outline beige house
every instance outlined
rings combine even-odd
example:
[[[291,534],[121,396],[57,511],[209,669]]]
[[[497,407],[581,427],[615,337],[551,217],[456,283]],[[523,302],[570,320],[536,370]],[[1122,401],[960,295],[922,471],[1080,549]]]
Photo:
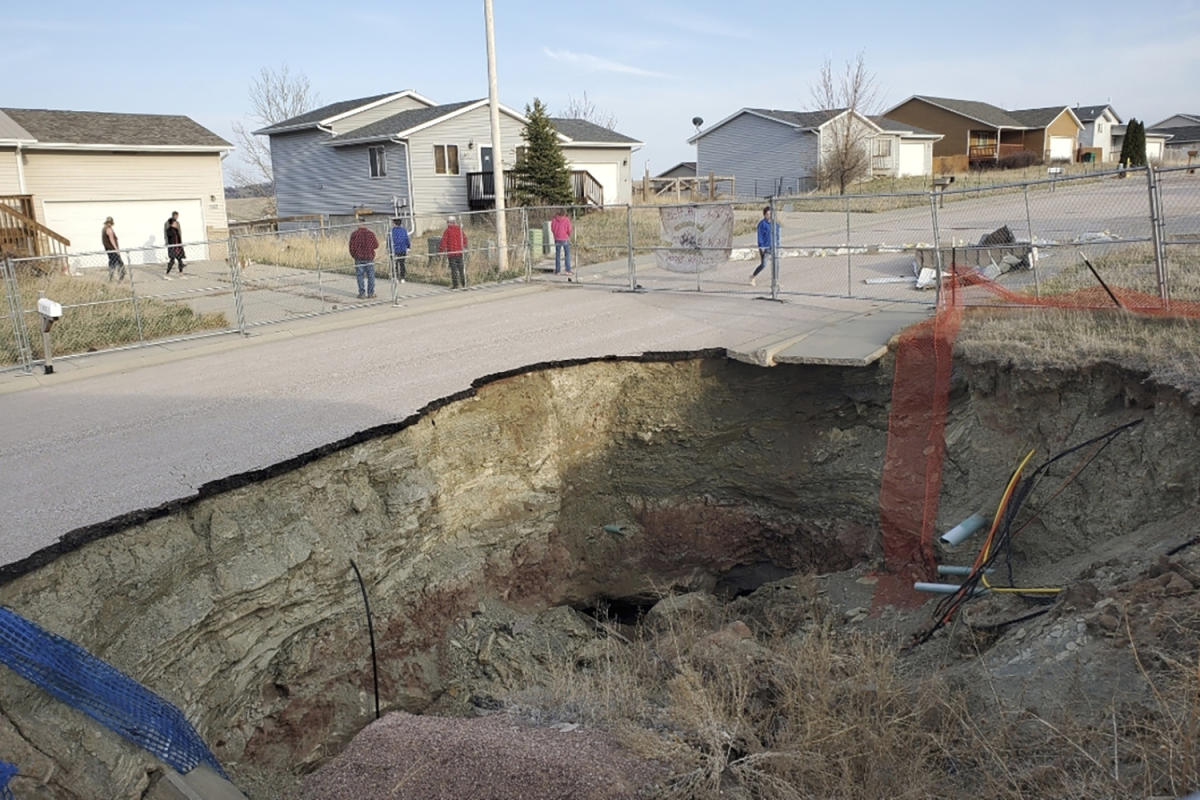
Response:
[[[185,116],[4,108],[0,110],[0,249],[23,255],[72,254],[92,253],[101,249],[100,231],[107,216],[113,217],[122,248],[162,247],[163,222],[177,210],[186,242],[225,238],[227,229],[221,160],[233,145]],[[158,253],[131,253],[133,263],[158,261]],[[189,247],[193,260],[209,256],[203,244]],[[87,266],[98,259],[73,259],[73,266]]]

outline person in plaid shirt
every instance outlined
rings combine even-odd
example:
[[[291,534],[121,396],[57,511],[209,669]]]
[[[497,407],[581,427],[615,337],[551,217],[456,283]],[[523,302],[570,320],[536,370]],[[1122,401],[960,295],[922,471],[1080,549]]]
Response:
[[[360,221],[359,225],[351,235],[349,241],[349,251],[355,263],[355,270],[359,299],[368,298],[375,299],[375,270],[374,266],[375,252],[378,246],[378,240],[372,231],[367,227],[365,222]],[[364,276],[366,280],[366,287],[364,292]]]

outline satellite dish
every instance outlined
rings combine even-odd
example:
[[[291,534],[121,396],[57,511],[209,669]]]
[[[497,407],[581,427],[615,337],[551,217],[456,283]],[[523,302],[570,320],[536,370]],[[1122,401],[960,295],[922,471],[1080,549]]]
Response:
[[[695,127],[699,128],[703,123],[703,119],[698,116],[692,118],[692,123]]]

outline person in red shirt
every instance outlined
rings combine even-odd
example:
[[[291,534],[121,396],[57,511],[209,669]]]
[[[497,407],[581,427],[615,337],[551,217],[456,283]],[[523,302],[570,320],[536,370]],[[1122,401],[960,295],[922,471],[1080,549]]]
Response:
[[[375,270],[374,266],[375,252],[378,246],[378,240],[372,231],[367,227],[365,222],[360,221],[359,225],[350,236],[349,243],[349,251],[355,263],[355,269],[358,292],[358,299],[375,298]],[[364,277],[367,283],[364,289]]]
[[[455,217],[451,216],[447,219],[448,223],[441,237],[440,251],[447,255],[451,274],[452,289],[461,288],[466,288],[464,265],[464,252],[467,248],[467,238]]]

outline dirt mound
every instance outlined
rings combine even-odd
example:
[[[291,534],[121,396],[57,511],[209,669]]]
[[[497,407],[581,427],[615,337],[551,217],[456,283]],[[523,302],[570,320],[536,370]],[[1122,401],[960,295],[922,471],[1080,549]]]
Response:
[[[341,756],[306,779],[296,800],[357,800],[370,797],[422,800],[460,800],[467,797],[482,800],[545,800],[568,797],[583,800],[623,800],[636,797],[638,789],[654,781],[663,768],[628,754],[606,734],[570,724],[548,729],[528,727],[503,714],[471,719],[419,716],[398,712],[384,716],[360,733]]]

